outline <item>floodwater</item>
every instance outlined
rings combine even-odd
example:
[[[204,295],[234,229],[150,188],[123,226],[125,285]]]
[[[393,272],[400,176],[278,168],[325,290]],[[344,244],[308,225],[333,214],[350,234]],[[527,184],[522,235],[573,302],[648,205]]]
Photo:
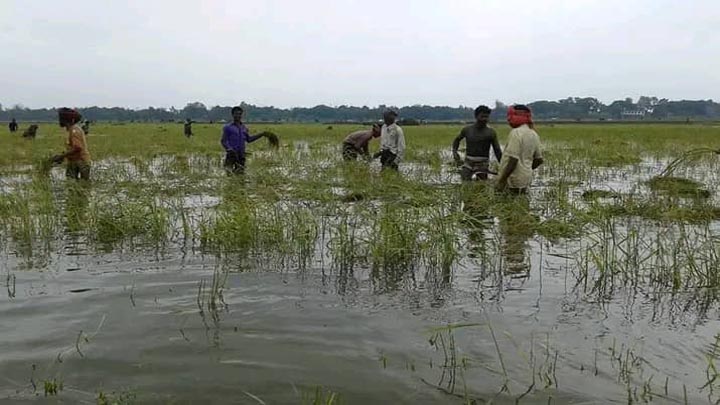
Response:
[[[433,404],[464,403],[463,397],[505,403],[598,403],[622,403],[649,400],[659,403],[711,403],[719,399],[706,385],[708,360],[720,333],[720,311],[716,299],[709,302],[703,289],[664,291],[648,283],[620,284],[601,298],[577,283],[578,251],[588,242],[582,239],[552,241],[482,215],[486,229],[463,237],[462,258],[451,276],[427,274],[420,269],[394,282],[379,279],[367,266],[358,265],[353,272],[340,272],[319,252],[306,268],[289,264],[283,267],[174,247],[161,251],[96,252],[70,234],[60,241],[48,264],[20,271],[22,259],[7,251],[0,258],[6,291],[0,297],[0,402],[95,403],[99,393],[130,396],[138,403],[312,403],[318,393],[336,393],[344,403]],[[628,186],[627,175],[610,169],[594,179],[595,188],[617,189]],[[219,200],[215,196],[184,199],[186,207],[213,207]],[[57,396],[45,397],[44,381],[62,381],[62,389]],[[649,163],[633,174],[635,181],[657,171],[657,164]],[[224,286],[212,299],[211,284],[227,276]],[[450,331],[437,328],[459,326]],[[543,192],[540,183],[534,193]]]

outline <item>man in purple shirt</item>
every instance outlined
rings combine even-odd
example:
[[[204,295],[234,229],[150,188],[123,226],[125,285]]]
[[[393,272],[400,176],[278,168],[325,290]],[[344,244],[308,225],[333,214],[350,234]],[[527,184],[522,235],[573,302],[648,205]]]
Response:
[[[251,143],[264,136],[262,134],[250,136],[248,129],[242,122],[243,109],[239,106],[234,106],[231,111],[233,122],[224,126],[221,141],[222,146],[226,149],[226,156],[224,166],[228,174],[243,174],[245,166],[245,152],[246,142]]]

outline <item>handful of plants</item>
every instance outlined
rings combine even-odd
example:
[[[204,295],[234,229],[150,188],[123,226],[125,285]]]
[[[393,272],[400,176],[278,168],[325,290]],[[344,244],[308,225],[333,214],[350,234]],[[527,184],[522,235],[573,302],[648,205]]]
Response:
[[[266,138],[267,138],[269,144],[271,148],[277,149],[279,146],[279,137],[275,134],[273,132],[265,131],[258,134],[260,135]]]

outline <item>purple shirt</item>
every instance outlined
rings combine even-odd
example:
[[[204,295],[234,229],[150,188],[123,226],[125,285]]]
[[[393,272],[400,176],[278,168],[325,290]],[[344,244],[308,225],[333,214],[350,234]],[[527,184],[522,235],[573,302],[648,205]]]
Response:
[[[253,142],[261,137],[260,135],[250,136],[247,127],[243,124],[236,125],[235,123],[231,123],[224,126],[221,141],[222,146],[224,147],[226,151],[235,151],[241,156],[245,154],[245,146],[246,142]]]

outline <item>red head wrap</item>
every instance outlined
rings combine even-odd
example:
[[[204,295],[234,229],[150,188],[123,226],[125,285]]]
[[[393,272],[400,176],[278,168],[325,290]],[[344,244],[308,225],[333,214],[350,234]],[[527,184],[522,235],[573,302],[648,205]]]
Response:
[[[82,116],[77,110],[69,108],[61,108],[58,110],[59,120],[62,123],[70,123],[75,124],[81,121]]]
[[[507,115],[507,119],[509,124],[512,128],[516,128],[520,126],[525,124],[532,128],[535,126],[532,120],[532,112],[520,109],[516,109],[514,106],[508,107]]]

